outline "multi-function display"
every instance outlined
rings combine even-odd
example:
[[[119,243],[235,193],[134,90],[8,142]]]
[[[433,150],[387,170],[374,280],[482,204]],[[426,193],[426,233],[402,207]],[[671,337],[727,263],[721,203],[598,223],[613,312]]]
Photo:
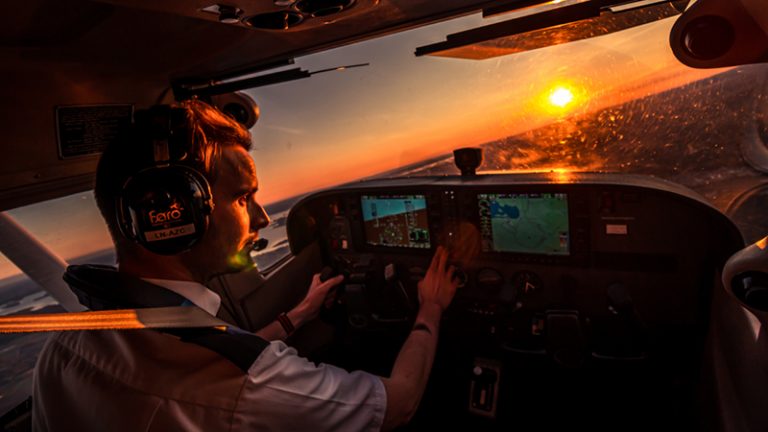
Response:
[[[569,255],[569,227],[567,194],[561,193],[522,193],[520,194],[478,194],[478,205],[482,246],[483,252],[503,252],[560,255]]]

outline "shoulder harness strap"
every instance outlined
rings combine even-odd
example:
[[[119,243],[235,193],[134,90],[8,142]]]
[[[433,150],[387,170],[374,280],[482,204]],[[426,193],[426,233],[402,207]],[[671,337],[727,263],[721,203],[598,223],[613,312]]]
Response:
[[[83,305],[92,310],[110,310],[128,308],[136,308],[184,306],[191,306],[188,300],[172,291],[131,276],[120,273],[113,267],[97,265],[69,266],[63,277]],[[270,343],[256,335],[233,326],[224,327],[178,328],[159,328],[155,330],[178,337],[184,342],[195,344],[215,352],[231,362],[244,372],[247,372],[253,363]]]

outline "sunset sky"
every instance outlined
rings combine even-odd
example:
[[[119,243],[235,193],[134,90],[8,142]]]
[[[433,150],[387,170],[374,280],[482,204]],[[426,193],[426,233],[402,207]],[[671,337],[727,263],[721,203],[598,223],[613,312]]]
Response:
[[[525,131],[574,113],[588,112],[674,87],[721,71],[692,70],[679,64],[672,54],[667,39],[673,18],[607,36],[515,55],[478,61],[435,57],[414,57],[414,48],[443,40],[447,34],[489,23],[478,14],[297,59],[297,65],[311,71],[350,64],[371,63],[368,67],[321,74],[310,78],[248,91],[260,105],[262,117],[253,129],[255,158],[261,183],[258,199],[265,204],[310,191],[368,176],[437,155],[444,154],[457,147],[472,146]],[[111,243],[89,192],[14,210],[9,213],[66,260],[108,247]],[[558,86],[572,92],[572,101],[563,107],[554,106],[548,99]],[[0,256],[0,279],[18,272],[4,257]]]

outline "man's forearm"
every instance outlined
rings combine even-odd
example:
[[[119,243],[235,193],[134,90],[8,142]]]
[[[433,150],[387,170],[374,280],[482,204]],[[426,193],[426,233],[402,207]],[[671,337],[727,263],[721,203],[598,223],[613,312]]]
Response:
[[[432,304],[426,304],[421,307],[413,328],[397,357],[390,378],[382,378],[387,392],[387,411],[384,424],[384,429],[390,429],[407,422],[415,412],[425,389],[434,359],[442,311],[439,306]]]

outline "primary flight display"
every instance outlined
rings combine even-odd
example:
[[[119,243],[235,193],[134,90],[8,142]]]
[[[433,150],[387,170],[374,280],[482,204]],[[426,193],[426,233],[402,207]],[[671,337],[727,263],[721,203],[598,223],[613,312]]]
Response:
[[[377,246],[402,247],[409,248],[431,248],[428,223],[426,199],[424,195],[362,195],[361,200],[366,244]]]

